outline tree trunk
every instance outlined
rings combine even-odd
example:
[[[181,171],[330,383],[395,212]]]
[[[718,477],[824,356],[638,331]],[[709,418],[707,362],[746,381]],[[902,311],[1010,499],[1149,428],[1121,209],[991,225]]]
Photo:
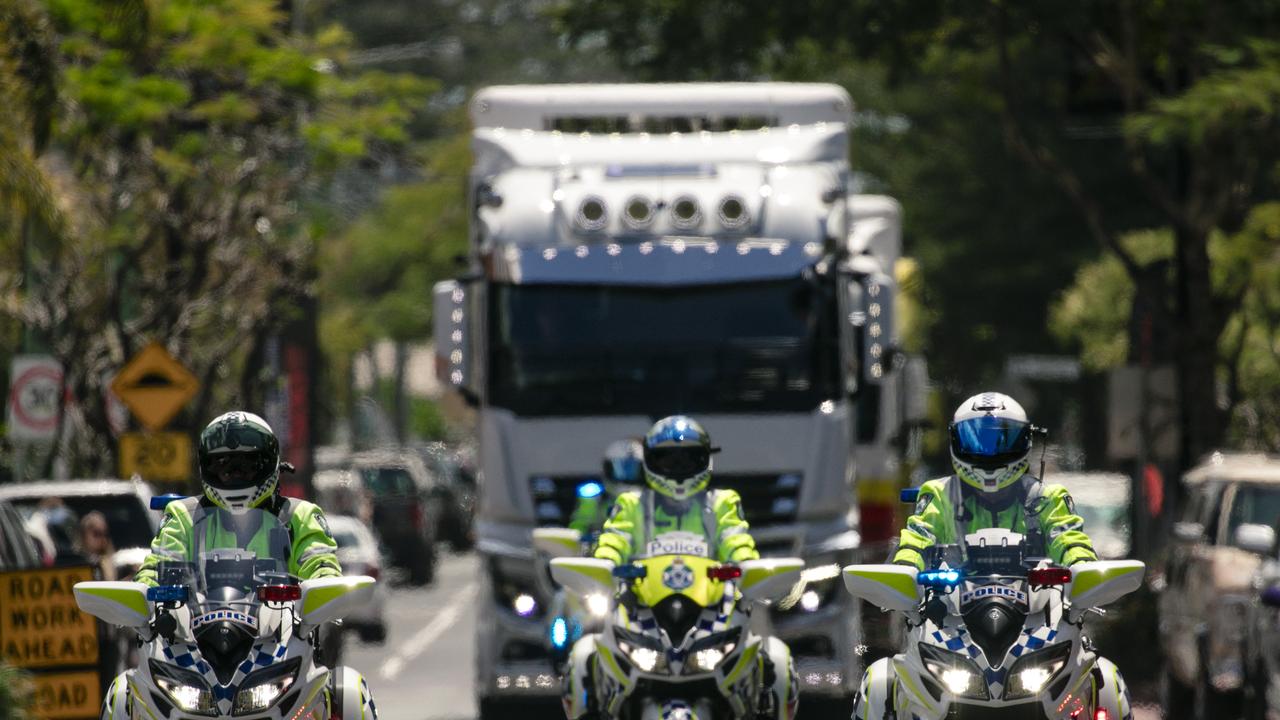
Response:
[[[397,340],[394,345],[394,368],[392,408],[395,434],[397,442],[402,445],[406,442],[408,426],[408,410],[409,402],[405,380],[408,358],[408,347],[407,343]]]
[[[1176,360],[1178,377],[1180,414],[1180,466],[1190,468],[1206,453],[1216,448],[1221,440],[1225,426],[1224,414],[1217,403],[1217,378],[1218,344],[1225,325],[1222,314],[1215,309],[1208,249],[1208,230],[1194,231],[1179,228],[1176,232],[1176,293],[1175,308]]]

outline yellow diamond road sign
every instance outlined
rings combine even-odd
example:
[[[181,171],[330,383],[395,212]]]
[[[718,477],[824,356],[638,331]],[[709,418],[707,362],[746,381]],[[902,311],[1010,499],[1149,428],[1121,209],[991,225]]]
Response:
[[[198,379],[159,344],[153,342],[138,353],[120,370],[111,383],[111,389],[145,427],[154,431],[163,428],[172,418],[199,390]]]

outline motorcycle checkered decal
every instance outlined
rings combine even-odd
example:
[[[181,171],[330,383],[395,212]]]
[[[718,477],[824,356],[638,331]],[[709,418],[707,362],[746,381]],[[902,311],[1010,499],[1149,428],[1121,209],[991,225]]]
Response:
[[[1038,628],[1032,633],[1023,632],[1011,650],[1012,656],[1016,658],[1027,652],[1031,652],[1039,649],[1056,638],[1057,630],[1042,626]]]

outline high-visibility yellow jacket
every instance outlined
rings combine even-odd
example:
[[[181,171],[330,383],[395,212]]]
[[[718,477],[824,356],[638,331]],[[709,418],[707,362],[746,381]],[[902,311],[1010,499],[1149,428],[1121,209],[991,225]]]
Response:
[[[976,492],[965,492],[961,481],[953,476],[928,481],[921,486],[915,508],[900,536],[898,548],[893,557],[894,563],[911,564],[922,570],[925,565],[924,550],[935,544],[952,544],[962,540],[963,535],[987,528],[1001,527],[1026,535],[1040,544],[1045,555],[1061,565],[1098,559],[1090,540],[1083,530],[1083,519],[1076,514],[1069,492],[1061,485],[1041,483],[1039,479],[1024,475],[1016,499],[1003,509],[991,509],[980,502]]]
[[[707,540],[709,556],[726,563],[759,558],[758,553],[742,511],[740,497],[736,491],[724,489],[707,491],[691,498],[682,505],[683,511],[673,511],[673,504],[647,489],[626,492],[619,495],[603,528],[593,556],[620,564],[627,562],[635,555],[648,554],[649,544],[665,533],[682,532],[700,535]]]
[[[266,524],[249,538],[237,538],[234,532],[225,529],[220,521],[221,513],[227,513],[203,498],[188,498],[167,504],[160,530],[152,543],[150,552],[139,568],[134,580],[153,586],[158,584],[157,571],[161,562],[169,561],[194,562],[201,551],[223,548],[240,548],[256,552],[259,557],[277,557],[288,552],[288,572],[302,579],[341,576],[341,569],[336,556],[336,543],[330,534],[321,509],[313,503],[291,498],[277,497],[262,508],[263,512],[274,515],[281,522]],[[287,529],[288,538],[273,538],[269,528],[282,526]],[[202,547],[195,548],[197,523],[199,523]],[[290,546],[286,549],[271,546],[282,541]]]

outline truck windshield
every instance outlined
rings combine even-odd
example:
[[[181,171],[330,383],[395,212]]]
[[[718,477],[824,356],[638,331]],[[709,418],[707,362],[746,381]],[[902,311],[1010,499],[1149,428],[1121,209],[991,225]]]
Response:
[[[637,414],[658,416],[679,412],[729,412],[806,411],[838,395],[834,300],[822,285],[798,278],[780,281],[692,288],[543,285],[498,285],[493,288],[490,323],[489,403],[523,415]]]

